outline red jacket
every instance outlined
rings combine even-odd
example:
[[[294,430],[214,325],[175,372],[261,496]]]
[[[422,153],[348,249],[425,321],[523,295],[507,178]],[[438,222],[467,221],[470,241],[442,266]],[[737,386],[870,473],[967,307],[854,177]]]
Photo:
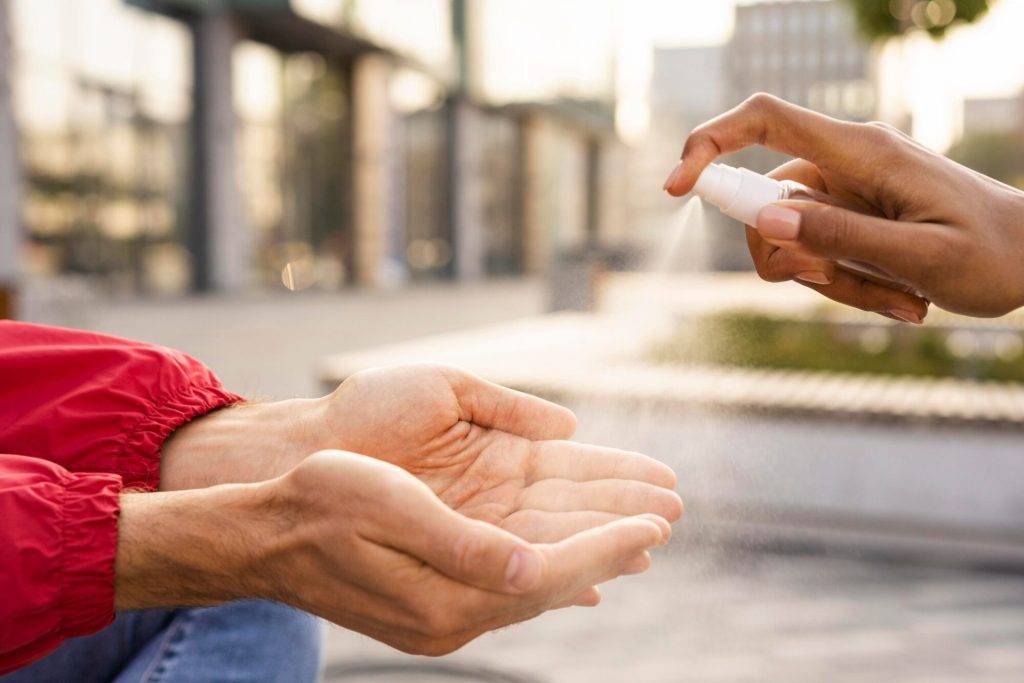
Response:
[[[187,355],[163,347],[85,332],[0,320],[0,675],[21,667],[54,650],[64,639],[96,632],[111,622],[114,615],[113,575],[120,493],[125,488],[152,490],[159,485],[159,460],[162,443],[177,427],[206,412],[242,400],[224,389],[211,371]]]

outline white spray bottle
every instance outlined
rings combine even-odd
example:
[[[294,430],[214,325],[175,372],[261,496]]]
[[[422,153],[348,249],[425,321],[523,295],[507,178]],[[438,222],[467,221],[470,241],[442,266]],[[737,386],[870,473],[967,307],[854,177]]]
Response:
[[[735,168],[723,164],[711,163],[700,175],[694,187],[693,192],[718,208],[726,215],[739,221],[745,225],[756,226],[758,213],[769,204],[789,199],[802,199],[822,202],[825,197],[800,183],[790,180],[776,180],[743,168]],[[902,290],[916,293],[912,287],[880,269],[860,261],[836,260],[837,264],[845,269]]]

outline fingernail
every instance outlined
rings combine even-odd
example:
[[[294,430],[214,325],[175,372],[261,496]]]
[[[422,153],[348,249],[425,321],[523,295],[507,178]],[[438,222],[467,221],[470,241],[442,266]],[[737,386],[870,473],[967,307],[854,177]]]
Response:
[[[760,210],[757,219],[757,228],[762,237],[783,240],[795,240],[799,233],[801,216],[799,212],[786,207],[775,205],[769,205]]]
[[[519,591],[527,591],[534,587],[540,578],[542,567],[541,559],[537,553],[520,548],[514,551],[508,563],[506,573],[506,582],[510,587]]]
[[[832,280],[823,272],[815,271],[804,271],[794,275],[794,278],[806,282],[821,285],[826,285],[831,284]]]
[[[887,313],[908,323],[919,325],[922,323],[922,317],[913,312],[901,309],[890,309]]]
[[[673,186],[681,173],[683,165],[682,161],[679,161],[670,173],[663,186],[663,190],[667,190]]]

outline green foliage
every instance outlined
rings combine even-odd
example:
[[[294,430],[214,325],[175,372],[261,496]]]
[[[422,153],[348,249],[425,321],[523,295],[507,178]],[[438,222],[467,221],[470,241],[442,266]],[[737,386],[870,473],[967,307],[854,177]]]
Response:
[[[756,313],[730,312],[684,322],[675,335],[650,349],[648,361],[669,364],[708,364],[740,367],[926,377],[954,377],[987,380],[1024,381],[1024,359],[1018,354],[1014,357],[1000,357],[994,354],[956,355],[950,350],[949,331],[895,325],[887,326],[841,325],[822,320],[799,320],[775,318]]]
[[[959,163],[1002,182],[1024,189],[1024,141],[1020,136],[1009,133],[970,133],[948,151],[948,156]]]
[[[925,29],[934,39],[942,38],[952,25],[974,22],[986,13],[995,0],[846,0],[854,10],[860,30],[870,41],[899,36],[913,29]]]

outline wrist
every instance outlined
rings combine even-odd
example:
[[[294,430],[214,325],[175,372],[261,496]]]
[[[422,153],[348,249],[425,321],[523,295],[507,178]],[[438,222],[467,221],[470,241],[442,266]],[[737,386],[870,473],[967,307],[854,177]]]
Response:
[[[280,530],[270,528],[278,517],[273,513],[274,502],[267,487],[259,485],[227,485],[192,491],[122,494],[115,565],[115,607],[119,610],[177,606],[203,606],[248,597],[265,597],[270,591],[265,580],[268,573],[263,565],[265,545]]]
[[[224,409],[199,418],[177,430],[164,445],[161,460],[161,491],[201,488],[226,483],[246,483],[263,481],[283,474],[311,453],[324,448],[328,438],[326,427],[326,403],[324,399],[294,399],[262,404],[244,404]]]

